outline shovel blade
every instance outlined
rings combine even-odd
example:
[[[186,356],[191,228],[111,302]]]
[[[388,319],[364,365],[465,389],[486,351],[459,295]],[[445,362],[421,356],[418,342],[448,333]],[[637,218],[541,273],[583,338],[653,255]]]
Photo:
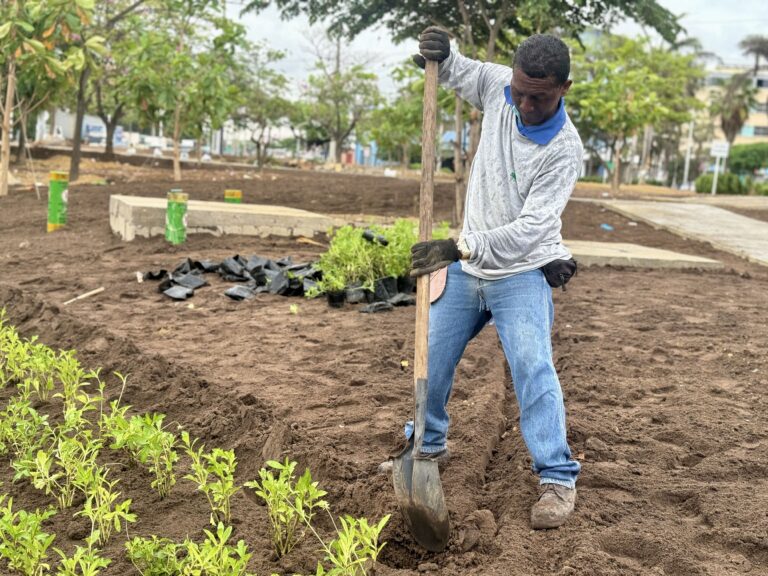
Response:
[[[399,455],[393,459],[393,481],[398,505],[411,534],[419,545],[432,552],[441,552],[447,545],[450,534],[449,516],[441,484],[437,462],[424,459],[413,459],[411,444]]]

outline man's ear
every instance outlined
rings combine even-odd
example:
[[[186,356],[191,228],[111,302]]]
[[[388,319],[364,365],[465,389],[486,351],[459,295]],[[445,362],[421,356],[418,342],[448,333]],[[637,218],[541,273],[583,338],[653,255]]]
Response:
[[[562,85],[561,90],[561,97],[564,97],[568,92],[572,84],[572,80],[569,79]]]

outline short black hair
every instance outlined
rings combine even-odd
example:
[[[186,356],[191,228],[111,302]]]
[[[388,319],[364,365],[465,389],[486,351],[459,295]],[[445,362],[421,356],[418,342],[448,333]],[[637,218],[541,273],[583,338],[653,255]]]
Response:
[[[547,34],[534,34],[521,43],[515,54],[513,67],[521,70],[528,76],[534,78],[542,78],[553,77],[559,85],[563,85],[568,79],[570,72],[570,56],[568,46],[558,37]]]

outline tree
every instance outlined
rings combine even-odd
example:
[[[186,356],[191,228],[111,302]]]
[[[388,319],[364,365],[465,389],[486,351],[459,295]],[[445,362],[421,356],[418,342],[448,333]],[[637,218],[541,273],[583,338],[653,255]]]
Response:
[[[760,57],[768,61],[768,36],[754,35],[750,35],[739,41],[739,46],[745,55],[754,55],[755,60],[753,74],[756,76],[759,70]]]
[[[110,37],[119,23],[149,0],[116,0],[109,2],[99,2],[94,19],[86,22],[87,26],[82,27],[79,36],[84,58],[77,85],[76,115],[69,177],[71,181],[76,181],[79,177],[79,169],[81,157],[83,123],[88,104],[89,96],[90,79],[94,69],[99,67],[101,59],[105,55],[103,51],[88,49],[95,38]],[[85,0],[93,7],[95,0]],[[80,5],[84,0],[74,0]]]
[[[245,72],[233,80],[243,98],[243,104],[234,117],[235,122],[239,125],[249,127],[251,131],[251,141],[256,145],[257,165],[263,169],[271,139],[271,129],[290,116],[292,111],[292,103],[284,97],[288,84],[287,77],[273,69],[272,64],[284,58],[284,53],[269,49],[261,44],[254,44],[240,56],[241,64],[240,69]]]
[[[174,180],[181,180],[181,139],[183,135],[198,137],[206,127],[217,130],[240,106],[239,96],[232,80],[238,73],[238,62],[235,57],[237,49],[244,45],[244,30],[242,26],[220,15],[218,0],[167,0],[155,13],[158,25],[143,34],[133,52],[134,67],[131,82],[134,87],[134,97],[144,119],[153,124],[161,123],[172,127]]]
[[[341,35],[331,38],[334,45],[331,58],[326,57],[323,49],[318,46],[316,50],[318,58],[315,67],[316,73],[309,76],[304,96],[309,103],[314,120],[321,126],[328,135],[334,149],[334,161],[340,164],[343,145],[364,117],[381,102],[375,75],[367,72],[362,64],[348,64],[343,62],[341,52]]]
[[[696,99],[687,93],[686,88],[691,74],[702,74],[693,64],[693,56],[676,54],[657,49],[649,49],[647,40],[634,40],[609,35],[602,38],[588,51],[574,47],[572,75],[574,83],[569,93],[569,102],[572,107],[572,116],[583,138],[587,135],[600,136],[613,151],[612,190],[616,192],[619,186],[622,155],[626,141],[645,125],[660,126],[667,122],[682,123],[689,119],[690,112],[696,105]]]
[[[0,196],[7,195],[10,154],[10,138],[13,127],[12,118],[14,111],[20,112],[19,117],[24,121],[28,112],[44,103],[53,93],[54,86],[60,86],[57,79],[66,75],[69,71],[82,65],[83,49],[73,45],[82,26],[87,23],[95,0],[62,0],[55,2],[48,2],[28,0],[9,0],[0,5],[0,85],[5,84],[5,98],[0,104],[2,115],[2,155],[0,159]],[[20,70],[22,82],[16,90]],[[97,44],[99,40],[92,40],[92,45]]]
[[[720,118],[721,128],[728,142],[732,144],[744,125],[750,113],[750,109],[757,105],[756,95],[757,89],[751,76],[746,74],[735,74],[728,80],[723,83],[720,88],[713,90],[710,109],[712,116]]]

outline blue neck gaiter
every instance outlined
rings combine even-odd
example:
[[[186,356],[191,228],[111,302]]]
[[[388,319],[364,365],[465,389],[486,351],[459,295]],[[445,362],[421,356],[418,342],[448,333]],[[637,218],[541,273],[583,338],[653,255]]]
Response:
[[[540,125],[530,126],[523,125],[511,95],[511,87],[507,84],[504,88],[505,97],[506,101],[513,109],[518,130],[522,135],[539,145],[547,145],[562,128],[566,122],[565,103],[564,98],[561,98],[558,109],[552,117]]]

